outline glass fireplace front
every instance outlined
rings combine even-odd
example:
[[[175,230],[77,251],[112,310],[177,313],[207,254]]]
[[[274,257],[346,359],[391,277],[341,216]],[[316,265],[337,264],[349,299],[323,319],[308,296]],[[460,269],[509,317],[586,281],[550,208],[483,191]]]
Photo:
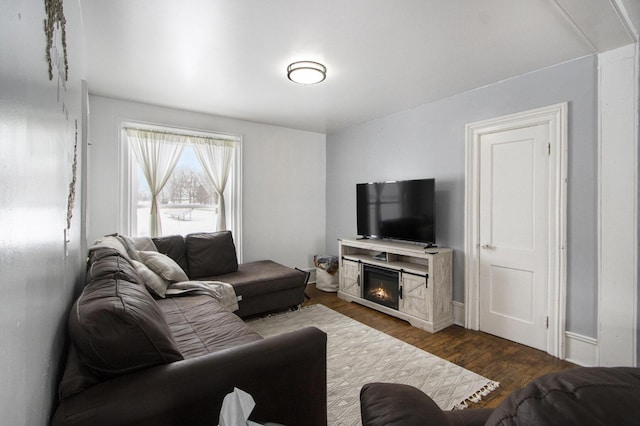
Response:
[[[397,310],[399,306],[399,294],[398,290],[399,284],[399,273],[396,271],[368,265],[364,265],[364,286],[363,288],[364,298],[384,306]]]

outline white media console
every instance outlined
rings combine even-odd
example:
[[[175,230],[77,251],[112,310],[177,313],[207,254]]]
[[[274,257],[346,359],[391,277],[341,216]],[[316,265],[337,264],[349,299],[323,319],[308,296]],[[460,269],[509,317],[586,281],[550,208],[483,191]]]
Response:
[[[432,333],[439,331],[453,324],[452,297],[452,249],[436,247],[430,248],[410,243],[364,239],[340,239],[339,244],[339,286],[338,297],[351,302],[355,302],[407,321],[412,325]]]

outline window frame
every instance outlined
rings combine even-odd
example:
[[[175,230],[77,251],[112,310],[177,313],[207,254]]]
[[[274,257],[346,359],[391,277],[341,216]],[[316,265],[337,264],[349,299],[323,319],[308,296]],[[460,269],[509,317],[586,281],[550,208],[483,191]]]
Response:
[[[131,127],[162,132],[170,132],[205,137],[231,140],[238,143],[228,186],[224,192],[231,195],[231,200],[227,200],[228,215],[227,216],[228,226],[232,231],[238,259],[241,264],[243,259],[242,216],[242,164],[243,140],[242,135],[216,131],[164,125],[134,120],[123,120],[119,122],[118,133],[119,141],[118,145],[120,162],[119,166],[118,199],[115,203],[118,207],[118,222],[119,232],[128,235],[133,235],[133,229],[137,229],[137,214],[134,208],[136,195],[132,189],[137,187],[137,174],[135,157],[131,151],[124,128]]]

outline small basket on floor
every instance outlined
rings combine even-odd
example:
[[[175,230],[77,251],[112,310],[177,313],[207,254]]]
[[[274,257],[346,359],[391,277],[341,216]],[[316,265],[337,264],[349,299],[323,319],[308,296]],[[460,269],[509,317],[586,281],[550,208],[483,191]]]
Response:
[[[339,277],[338,270],[339,265],[337,256],[319,255],[314,255],[314,263],[316,267],[316,289],[327,292],[337,292],[338,290]]]

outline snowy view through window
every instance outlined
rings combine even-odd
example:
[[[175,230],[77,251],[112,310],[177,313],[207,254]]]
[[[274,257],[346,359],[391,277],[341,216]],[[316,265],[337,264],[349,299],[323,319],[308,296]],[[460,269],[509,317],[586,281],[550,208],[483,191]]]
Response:
[[[184,235],[195,232],[210,232],[215,231],[218,198],[197,159],[191,146],[186,146],[170,178],[163,189],[159,197],[162,232],[164,236],[179,234]],[[138,188],[137,195],[137,236],[149,235],[150,195],[149,187],[139,165],[137,169]]]

